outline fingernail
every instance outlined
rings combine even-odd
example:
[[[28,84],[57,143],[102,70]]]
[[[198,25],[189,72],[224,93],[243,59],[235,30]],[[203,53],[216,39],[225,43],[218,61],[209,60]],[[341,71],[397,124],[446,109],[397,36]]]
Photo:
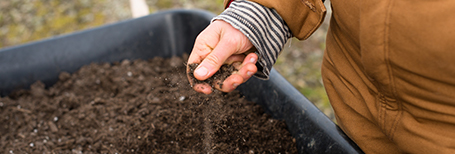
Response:
[[[255,63],[256,62],[256,58],[251,58],[250,61],[251,63]]]
[[[206,67],[201,67],[195,70],[197,71],[193,72],[199,76],[203,77],[207,75],[208,71]]]
[[[247,74],[248,76],[252,76],[253,74],[253,72],[248,71]]]
[[[240,85],[238,83],[234,83],[233,86],[235,88]]]

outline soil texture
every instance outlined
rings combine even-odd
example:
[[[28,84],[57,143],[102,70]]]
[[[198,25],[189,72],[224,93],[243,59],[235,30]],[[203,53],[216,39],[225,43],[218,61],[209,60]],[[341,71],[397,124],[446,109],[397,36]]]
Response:
[[[0,98],[0,153],[251,153],[297,153],[295,141],[287,130],[284,122],[272,118],[263,111],[262,107],[243,98],[239,92],[223,93],[216,91],[209,95],[197,93],[191,88],[187,79],[185,61],[188,56],[165,59],[155,58],[147,61],[143,60],[130,61],[126,60],[114,63],[91,64],[83,67],[73,74],[62,72],[59,77],[59,81],[51,87],[45,88],[44,84],[38,81],[31,86],[29,90],[19,90],[6,97]]]

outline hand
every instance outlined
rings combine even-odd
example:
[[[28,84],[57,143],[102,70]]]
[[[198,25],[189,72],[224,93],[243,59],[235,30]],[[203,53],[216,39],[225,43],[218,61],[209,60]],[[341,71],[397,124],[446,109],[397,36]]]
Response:
[[[218,86],[221,84],[215,84],[214,87],[219,90],[225,92],[231,92],[239,85],[248,80],[251,76],[257,72],[256,64],[258,57],[255,53],[251,52],[251,49],[254,49],[252,44],[246,36],[241,32],[233,27],[228,23],[222,20],[216,20],[200,33],[196,39],[195,44],[188,60],[188,64],[198,63],[199,65],[194,72],[195,79],[204,80],[212,76],[224,64],[240,64],[238,65],[233,65],[239,70],[230,76],[223,82],[222,87]],[[201,92],[209,95],[212,91],[211,85],[205,84],[196,84],[190,83],[197,92]],[[187,72],[189,72],[189,68],[187,66]]]

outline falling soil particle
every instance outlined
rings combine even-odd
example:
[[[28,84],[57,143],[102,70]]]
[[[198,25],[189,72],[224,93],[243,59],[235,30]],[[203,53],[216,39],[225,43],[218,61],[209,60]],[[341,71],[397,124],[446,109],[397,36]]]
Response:
[[[73,74],[62,72],[56,84],[46,89],[43,83],[39,82],[34,83],[29,90],[19,90],[8,96],[0,99],[0,153],[296,153],[295,141],[287,130],[284,122],[276,120],[265,114],[260,106],[246,100],[236,91],[229,93],[214,92],[210,95],[201,94],[194,91],[190,86],[185,73],[186,68],[183,64],[186,58],[174,57],[169,59],[157,58],[148,61],[140,60],[131,61],[127,60],[114,63],[91,64],[83,67]]]

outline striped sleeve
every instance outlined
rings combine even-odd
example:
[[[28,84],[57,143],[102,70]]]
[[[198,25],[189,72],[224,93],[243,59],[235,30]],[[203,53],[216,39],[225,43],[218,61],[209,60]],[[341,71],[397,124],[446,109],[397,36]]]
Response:
[[[212,20],[223,20],[231,24],[235,28],[240,30],[251,42],[257,50],[256,52],[259,57],[257,64],[258,72],[254,75],[261,79],[268,79],[272,67],[288,39],[292,37],[290,30],[284,21],[275,10],[263,6],[254,2],[243,0],[236,1],[233,1],[226,10]]]

